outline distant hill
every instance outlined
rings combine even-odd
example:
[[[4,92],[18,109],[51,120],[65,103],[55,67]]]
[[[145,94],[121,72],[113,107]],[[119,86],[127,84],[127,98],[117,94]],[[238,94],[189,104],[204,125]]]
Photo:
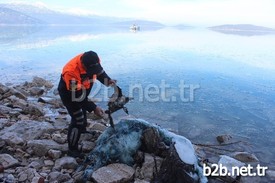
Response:
[[[5,25],[11,25],[17,24],[15,25],[22,24],[26,25],[33,24],[43,24],[43,21],[40,20],[24,14],[20,12],[12,10],[8,8],[5,8],[0,6],[0,24]]]
[[[44,6],[38,5],[34,5],[18,3],[9,3],[7,4],[0,4],[0,22],[9,22],[9,24],[28,24],[40,22],[49,25],[111,25],[117,25],[119,26],[124,25],[128,27],[135,23],[141,26],[153,26],[158,27],[164,26],[157,22],[148,21],[144,20],[132,20],[125,18],[109,17],[93,15],[85,16],[81,16],[65,13],[63,13],[51,10]],[[5,16],[2,16],[3,12]]]
[[[275,34],[275,29],[270,28],[266,27],[253,25],[249,24],[225,24],[227,25],[222,25],[210,27],[208,28],[210,29],[214,31],[215,31],[227,34],[234,34],[248,36],[258,35],[271,34]]]

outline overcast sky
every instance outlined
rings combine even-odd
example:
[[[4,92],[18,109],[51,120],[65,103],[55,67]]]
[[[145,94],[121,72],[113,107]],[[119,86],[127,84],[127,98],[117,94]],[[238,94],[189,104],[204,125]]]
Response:
[[[69,11],[75,13],[82,14],[86,13],[110,16],[128,17],[132,17],[158,21],[169,25],[178,24],[209,25],[236,23],[246,23],[272,27],[275,27],[275,0],[26,0],[22,2],[35,3],[41,3],[52,9],[58,10]],[[0,2],[11,2],[11,0],[0,0]]]

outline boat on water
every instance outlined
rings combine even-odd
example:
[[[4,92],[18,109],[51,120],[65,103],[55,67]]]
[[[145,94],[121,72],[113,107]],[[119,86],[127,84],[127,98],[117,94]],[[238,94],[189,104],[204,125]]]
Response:
[[[139,31],[140,29],[140,27],[134,24],[131,26],[130,25],[130,30],[133,31]]]

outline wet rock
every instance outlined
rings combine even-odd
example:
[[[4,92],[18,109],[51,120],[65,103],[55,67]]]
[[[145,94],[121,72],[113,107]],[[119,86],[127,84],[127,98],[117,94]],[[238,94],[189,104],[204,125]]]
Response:
[[[135,170],[131,167],[124,164],[120,164],[116,163],[115,164],[111,164],[107,166],[100,168],[97,170],[92,174],[92,178],[98,183],[117,183],[130,182],[133,178],[133,177]]]
[[[51,124],[46,122],[26,121],[18,121],[18,122],[9,127],[7,127],[0,131],[0,140],[4,140],[7,143],[13,145],[14,142],[10,140],[12,139],[16,138],[15,137],[19,139],[20,137],[25,142],[29,140],[32,140],[40,138],[45,132],[50,132],[54,130],[54,128]]]
[[[55,163],[54,169],[56,170],[67,169],[75,169],[78,165],[78,163],[77,163],[75,158],[71,157],[63,157],[61,158],[56,160]]]
[[[219,135],[221,136],[217,136],[216,138],[219,143],[225,143],[231,140],[232,138],[232,136],[228,135]]]
[[[235,159],[245,163],[252,162],[259,162],[258,158],[253,154],[246,152],[236,152],[232,154],[231,157],[233,157]]]
[[[34,140],[28,141],[27,146],[28,147],[32,148],[34,154],[36,154],[38,156],[42,156],[46,155],[49,150],[52,149],[64,151],[67,151],[67,145],[63,145],[59,144],[52,140],[44,139],[40,140]]]
[[[19,161],[10,155],[8,154],[0,154],[0,161],[2,165],[4,168],[5,169],[9,168],[18,164],[19,162]]]
[[[45,90],[39,87],[33,87],[29,89],[29,92],[31,96],[39,96],[43,95],[44,91]]]
[[[69,174],[64,174],[60,172],[54,171],[56,172],[51,172],[48,177],[49,182],[66,182],[70,180],[71,178]]]
[[[55,160],[56,159],[60,158],[62,154],[63,153],[59,150],[55,150],[51,149],[48,151],[48,156]]]

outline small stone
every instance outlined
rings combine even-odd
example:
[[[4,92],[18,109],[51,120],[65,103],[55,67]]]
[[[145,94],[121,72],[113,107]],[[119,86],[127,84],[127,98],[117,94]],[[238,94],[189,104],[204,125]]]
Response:
[[[0,161],[2,165],[4,168],[5,169],[9,168],[18,164],[19,163],[17,159],[13,158],[11,155],[7,154],[0,154]]]
[[[33,178],[31,183],[44,183],[45,181],[46,180],[42,177],[35,177]]]
[[[48,151],[48,156],[55,160],[56,159],[60,158],[62,154],[63,153],[59,150],[55,150],[51,149]]]
[[[7,178],[5,182],[6,183],[15,183],[15,177],[11,174],[10,173],[7,177]]]
[[[54,169],[56,170],[65,169],[75,169],[78,165],[78,163],[77,163],[75,158],[71,157],[63,157],[61,158],[56,160],[55,163]]]
[[[41,168],[43,165],[42,163],[37,161],[35,161],[31,162],[28,166],[30,168],[35,168],[36,170]]]
[[[115,163],[116,164],[111,164],[107,166],[103,167],[102,167],[97,170],[92,174],[92,178],[98,183],[111,183],[126,182],[130,182],[133,178],[135,171],[133,168],[127,165],[123,164]]]
[[[45,166],[54,166],[54,162],[51,160],[45,160],[44,162]]]
[[[39,96],[43,94],[44,92],[44,90],[42,88],[38,87],[33,87],[29,89],[29,92],[31,96]]]
[[[82,144],[81,148],[82,146],[82,151],[85,152],[90,152],[95,146],[96,145],[95,142],[87,141],[82,141],[81,144]]]
[[[93,130],[96,130],[102,132],[106,129],[106,126],[102,124],[98,123],[95,123],[93,124],[89,127]]]
[[[60,144],[62,144],[66,143],[67,140],[66,137],[62,137],[61,134],[53,134],[52,137],[52,139],[56,142]]]
[[[48,177],[49,182],[66,182],[71,179],[71,178],[69,174],[65,174],[55,171],[57,172],[51,172]]]
[[[216,138],[219,143],[225,143],[231,140],[232,138],[232,136],[228,135],[219,135],[221,136],[217,136]]]

